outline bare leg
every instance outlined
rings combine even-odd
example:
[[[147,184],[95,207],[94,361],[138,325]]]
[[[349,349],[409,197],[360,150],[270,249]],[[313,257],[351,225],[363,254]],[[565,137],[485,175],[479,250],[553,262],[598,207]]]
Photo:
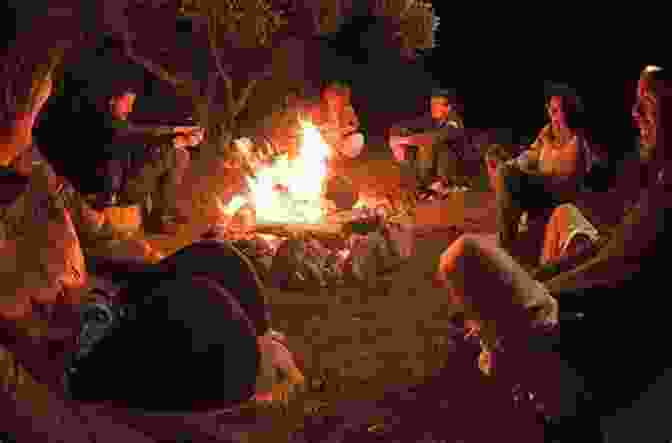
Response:
[[[483,350],[479,359],[479,368],[488,375],[493,368],[491,351],[495,349],[500,338],[505,351],[495,364],[496,377],[511,385],[523,383],[540,397],[551,416],[558,413],[560,392],[560,363],[557,353],[531,351],[527,345],[529,339],[535,334],[534,321],[542,318],[546,320],[557,321],[557,304],[541,285],[532,279],[508,254],[486,238],[478,235],[463,235],[450,246],[441,257],[438,279],[443,279],[448,285],[451,299],[458,303],[463,303],[466,311],[475,313],[478,317]]]
[[[597,230],[583,215],[578,208],[571,204],[565,204],[555,208],[549,222],[546,227],[546,232],[544,240],[544,247],[541,260],[542,264],[551,263],[558,263],[562,260],[566,260],[572,258],[578,259],[593,249],[593,243],[598,240],[599,234]]]
[[[534,281],[524,269],[509,255],[483,236],[473,235],[464,235],[459,238],[442,254],[439,267],[439,278],[450,283],[450,296],[453,301],[464,305],[468,312],[477,315],[486,331],[486,340],[492,340],[504,336],[516,340],[529,332],[535,319],[530,311],[534,308],[540,308],[538,315],[555,316],[555,302],[538,282]]]
[[[567,238],[569,233],[568,228],[568,209],[565,205],[555,208],[548,223],[547,223],[545,232],[541,263],[544,264],[554,262],[560,258],[562,244]]]

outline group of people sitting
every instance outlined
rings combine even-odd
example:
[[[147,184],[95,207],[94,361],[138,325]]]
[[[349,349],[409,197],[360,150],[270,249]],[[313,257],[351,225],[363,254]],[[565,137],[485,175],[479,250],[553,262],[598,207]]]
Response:
[[[0,427],[27,442],[39,435],[66,432],[61,441],[79,441],[70,433],[95,434],[97,442],[109,438],[98,422],[81,419],[88,412],[80,404],[104,404],[105,414],[132,421],[130,415],[229,409],[253,397],[266,398],[279,374],[299,384],[303,377],[285,346],[283,335],[273,330],[262,286],[250,262],[226,242],[215,240],[200,241],[155,264],[106,261],[81,249],[89,225],[100,231],[105,224],[100,208],[129,198],[134,186],[122,190],[111,180],[105,197],[89,201],[67,182],[77,158],[73,155],[68,166],[56,153],[65,143],[59,131],[44,134],[37,143],[45,158],[29,157],[35,124],[52,91],[52,75],[60,57],[43,42],[21,35],[2,54],[0,77],[0,273],[5,286],[0,297]],[[556,346],[564,300],[575,300],[577,292],[596,309],[590,313],[597,325],[584,340],[595,345],[581,356],[598,356],[598,369],[579,371],[578,378],[590,379],[605,408],[613,400],[630,400],[623,385],[616,394],[600,376],[611,358],[608,370],[626,379],[668,364],[666,355],[650,354],[636,344],[626,345],[628,336],[645,331],[647,340],[663,344],[665,321],[660,309],[638,302],[636,296],[658,280],[662,255],[655,245],[663,242],[667,206],[664,133],[670,98],[667,70],[651,66],[641,73],[633,115],[640,128],[648,179],[629,205],[621,194],[623,218],[604,239],[588,211],[591,199],[602,199],[581,190],[581,180],[589,168],[591,152],[572,115],[581,105],[573,95],[557,95],[548,102],[551,121],[528,151],[504,162],[492,155],[486,159],[498,197],[499,244],[475,234],[461,236],[441,255],[437,277],[451,300],[465,307],[467,329],[480,336],[483,348],[480,364],[482,370],[521,382],[538,395],[551,416],[571,416],[576,410],[565,411],[559,397],[572,391],[579,398],[584,390],[564,383],[567,377],[577,378],[577,368],[562,359],[586,343],[563,341],[562,357]],[[433,148],[454,139],[464,127],[447,94],[437,91],[432,99],[432,118],[393,130],[390,142],[398,160],[415,162],[421,180],[439,163],[448,177],[461,177],[455,166],[473,154]],[[77,350],[81,324],[79,304],[88,296],[89,272],[113,274],[124,282],[115,323],[84,355]],[[364,145],[346,87],[325,88],[325,106],[312,108],[321,127],[334,126],[325,136],[343,157],[356,157]],[[552,211],[541,260],[547,265],[531,274],[512,256],[521,212],[550,207]],[[170,129],[172,148],[159,150],[154,161],[144,162],[147,172],[136,175],[138,193],[146,195],[141,177],[168,175],[177,185],[189,159],[184,147],[200,143],[201,128]],[[141,129],[125,121],[135,97],[126,90],[107,97],[114,137],[132,137],[154,129]]]
[[[625,159],[616,175],[614,186],[607,192],[591,192],[581,188],[582,181],[590,167],[591,153],[581,127],[572,122],[579,103],[574,95],[552,96],[548,106],[551,123],[543,129],[534,144],[519,156],[503,161],[493,149],[487,161],[497,198],[499,229],[497,240],[478,234],[465,234],[452,243],[441,256],[437,276],[438,283],[446,287],[451,300],[464,307],[465,329],[480,337],[482,349],[479,365],[483,371],[525,386],[533,392],[552,416],[577,419],[577,405],[590,405],[589,409],[580,409],[584,417],[589,414],[594,431],[599,424],[598,416],[609,417],[628,407],[669,365],[669,359],[659,353],[651,354],[637,343],[640,338],[660,345],[665,335],[664,318],[648,305],[646,292],[659,281],[665,231],[665,216],[670,202],[665,178],[666,160],[664,130],[670,126],[665,111],[670,99],[668,70],[649,65],[640,75],[632,116],[639,127],[641,148],[637,160]],[[546,210],[550,211],[538,267],[531,270],[520,265],[515,250],[519,240],[519,218],[524,211]],[[590,326],[582,326],[578,337],[572,333],[582,314]],[[559,331],[564,318],[566,322],[561,347]],[[616,389],[611,384],[613,375],[620,382]],[[641,327],[647,328],[646,337],[636,330]]]

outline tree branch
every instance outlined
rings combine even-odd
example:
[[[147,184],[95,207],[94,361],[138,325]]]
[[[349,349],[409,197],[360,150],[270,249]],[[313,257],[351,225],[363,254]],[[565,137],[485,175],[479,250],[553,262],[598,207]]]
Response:
[[[159,64],[145,57],[138,55],[132,48],[132,44],[128,35],[128,33],[125,33],[125,53],[128,58],[144,67],[148,71],[156,76],[160,79],[167,82],[176,88],[182,86],[186,83],[184,79],[181,79],[177,76],[171,73]]]
[[[247,103],[252,91],[258,83],[259,79],[251,79],[245,87],[241,92],[236,102],[234,111],[234,116],[236,116],[240,113]]]
[[[220,55],[217,50],[216,17],[214,11],[210,11],[208,13],[207,20],[208,38],[210,46],[210,50],[214,58],[216,70],[219,75],[225,83],[227,106],[232,112],[236,109],[236,105],[233,94],[233,80],[231,76],[224,71]]]

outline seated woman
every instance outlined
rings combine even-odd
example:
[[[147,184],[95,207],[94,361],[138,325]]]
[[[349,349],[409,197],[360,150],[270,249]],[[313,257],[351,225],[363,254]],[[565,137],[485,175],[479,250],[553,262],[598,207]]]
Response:
[[[656,146],[656,160],[649,163],[649,186],[641,191],[637,204],[623,219],[605,244],[595,256],[573,270],[561,274],[543,284],[535,280],[518,265],[512,257],[487,239],[474,235],[465,235],[453,243],[441,257],[437,278],[446,285],[450,299],[464,306],[473,327],[479,331],[485,351],[485,363],[493,363],[486,357],[499,348],[503,349],[502,359],[494,362],[496,371],[529,386],[545,403],[552,415],[573,415],[575,410],[562,411],[561,394],[577,401],[585,388],[565,383],[567,375],[582,383],[587,379],[594,383],[593,389],[602,396],[601,406],[608,407],[624,406],[664,366],[669,367],[669,358],[663,355],[653,359],[637,346],[623,347],[623,343],[641,328],[646,330],[647,341],[663,346],[666,339],[666,314],[645,307],[640,320],[631,296],[659,279],[658,264],[665,253],[655,245],[665,243],[665,217],[670,206],[669,187],[665,180],[665,146]],[[600,370],[592,374],[592,365],[586,365],[582,373],[578,373],[575,365],[570,366],[550,345],[545,352],[534,352],[530,346],[531,339],[557,327],[559,323],[559,310],[565,297],[578,292],[583,293],[583,299],[608,313],[591,329],[593,336],[580,338],[599,345],[589,355],[620,355],[619,364],[610,367],[628,381],[615,390],[600,379]],[[650,71],[645,71],[640,80],[635,118],[642,131],[642,142],[650,146],[661,140],[669,115],[663,112],[671,95],[663,95],[662,81]],[[577,354],[575,348],[586,344],[574,343],[569,348],[564,340],[562,348]],[[616,296],[615,287],[626,297]]]
[[[548,112],[551,122],[543,128],[537,139],[530,148],[518,157],[500,165],[497,171],[497,196],[499,245],[510,252],[517,236],[520,217],[526,210],[551,208],[573,200],[579,191],[584,177],[589,169],[592,156],[583,129],[580,125],[582,110],[581,100],[575,95],[567,92],[554,92],[548,103]]]

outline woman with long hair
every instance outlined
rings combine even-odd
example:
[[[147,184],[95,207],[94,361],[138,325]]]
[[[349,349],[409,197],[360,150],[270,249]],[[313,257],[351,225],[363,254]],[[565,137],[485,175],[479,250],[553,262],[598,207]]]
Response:
[[[510,252],[517,237],[520,217],[525,211],[537,209],[551,209],[575,198],[590,167],[592,156],[582,123],[583,107],[580,98],[571,91],[558,90],[552,92],[547,105],[547,110],[550,121],[541,131],[535,142],[524,153],[508,162],[502,164],[498,167],[496,181],[498,220],[499,245]]]

